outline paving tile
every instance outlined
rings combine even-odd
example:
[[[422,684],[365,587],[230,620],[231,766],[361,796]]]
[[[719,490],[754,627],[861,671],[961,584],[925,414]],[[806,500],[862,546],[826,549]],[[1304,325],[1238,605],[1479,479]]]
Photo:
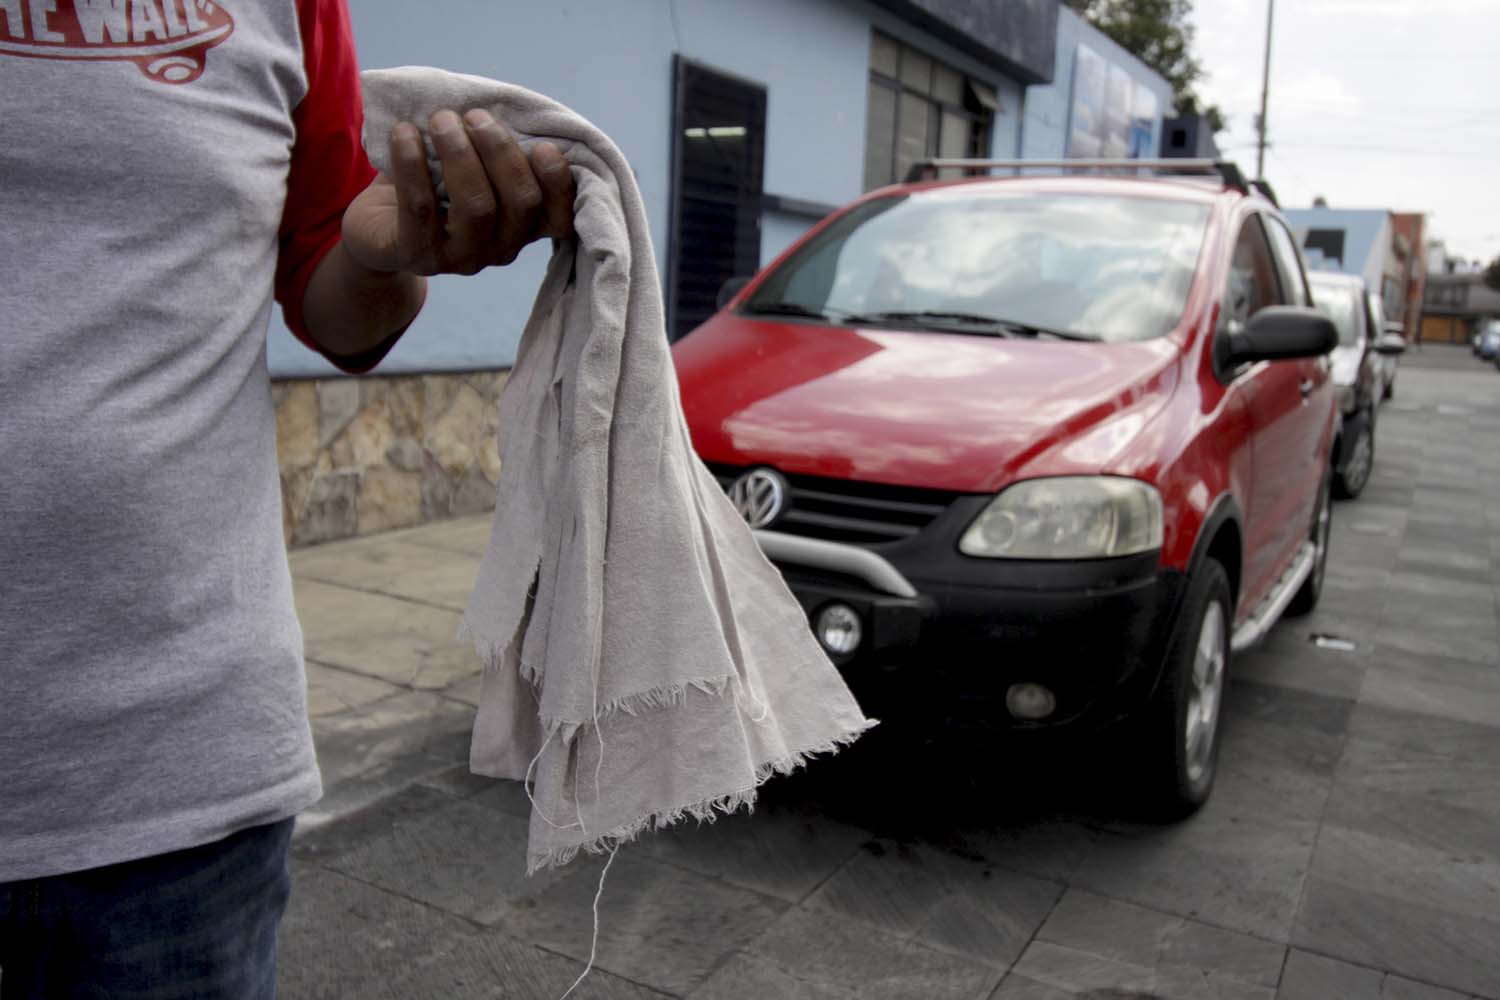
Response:
[[[310,661],[305,664],[308,687],[308,714],[312,719],[360,707],[399,693],[403,690],[389,682]]]
[[[416,998],[511,1000],[551,1000],[564,994],[584,970],[586,964],[523,943],[492,931],[462,940],[438,957],[394,978],[375,996],[397,1000]],[[596,968],[589,971],[568,1000],[665,1000],[668,996]]]
[[[466,703],[477,708],[482,681],[482,673],[476,673],[471,676],[451,682],[443,691],[443,695],[448,698]]]
[[[861,994],[862,985],[859,981],[837,984],[815,984],[804,981],[763,956],[739,951],[722,965],[700,986],[689,995],[690,1000],[815,1000],[856,1000]]]
[[[872,843],[876,851],[861,850],[807,901],[807,908],[826,911],[879,928],[899,938],[910,938],[941,951],[962,955],[1004,969],[1014,962],[1056,902],[1063,889],[1058,884],[1020,875],[929,848]]]
[[[1276,941],[1287,941],[1313,848],[1317,825],[1310,821],[1258,818],[1229,811],[1211,812],[1215,799],[1197,817],[1177,826],[1102,837],[1071,883],[1099,894]]]
[[[1410,660],[1420,659],[1462,661],[1477,666],[1494,667],[1500,660],[1500,633],[1493,629],[1449,629],[1439,633],[1431,633],[1421,628],[1387,621],[1375,635],[1376,650],[1404,656]]]
[[[529,819],[531,812],[531,804],[524,784],[520,781],[504,779],[493,779],[491,785],[474,795],[471,800],[474,804],[495,809],[523,819]],[[638,842],[643,844],[652,838],[647,837]]]
[[[451,660],[468,645],[456,639],[462,616],[459,612],[298,578],[294,585],[307,658],[408,687],[425,670],[442,668],[451,673]],[[474,656],[466,672],[478,672],[478,661]]]
[[[1274,988],[1278,982],[1286,950],[1285,946],[1117,901],[1070,888],[1037,934],[1035,940],[1063,946],[1092,956],[1151,969],[1195,969],[1206,978],[1228,978],[1247,985]]]
[[[1250,680],[1232,679],[1225,697],[1223,711],[1291,728],[1301,728],[1336,736],[1345,733],[1353,701],[1301,690],[1258,683]]]
[[[1227,712],[1224,718],[1216,784],[1211,798],[1195,819],[1205,822],[1223,821],[1233,823],[1241,819],[1262,820],[1272,817],[1309,821],[1321,819],[1343,744],[1342,738],[1313,730],[1289,727]]]
[[[491,536],[493,517],[490,513],[474,516],[430,523],[403,533],[403,540],[411,544],[427,546],[480,556],[485,552]]]
[[[1377,787],[1340,783],[1335,785],[1328,800],[1324,821],[1351,830],[1358,830],[1386,839],[1442,852],[1456,857],[1500,859],[1500,803],[1482,801],[1483,796],[1471,796],[1474,806],[1456,804],[1417,793],[1390,792]]]
[[[723,959],[768,928],[786,908],[780,901],[644,857],[625,844],[610,867],[600,901],[596,967],[667,993],[684,994],[701,984]],[[585,961],[591,949],[592,913],[602,862],[592,858],[570,865],[555,882],[534,886],[534,891],[506,907],[500,928],[518,939]]]
[[[314,740],[326,789],[380,764],[408,754],[422,754],[457,762],[466,761],[474,711],[466,706],[429,693],[405,692],[353,710],[321,717],[313,722]]]
[[[1008,974],[1000,986],[992,996],[991,1000],[1071,1000],[1081,995],[1071,990],[1065,990],[1032,980],[1013,972]]]
[[[1367,672],[1360,702],[1415,714],[1440,716],[1489,726],[1500,719],[1500,669],[1489,665],[1390,652],[1373,663]]]
[[[858,996],[872,1000],[938,1000],[988,997],[1003,976],[1000,970],[940,952],[871,928],[866,924],[825,912],[799,907],[788,912],[750,945],[750,950],[800,980],[829,989],[859,983]]]
[[[308,863],[292,862],[292,895],[278,934],[278,996],[286,1000],[305,1000],[359,996],[371,993],[397,975],[434,961],[450,943],[466,939],[474,930],[462,920]]]
[[[1484,561],[1485,567],[1476,567],[1474,576],[1461,573],[1446,565],[1430,570],[1405,569],[1392,573],[1383,607],[1386,614],[1400,616],[1402,620],[1421,626],[1429,619],[1445,614],[1473,618],[1495,614],[1494,581],[1490,574],[1487,542],[1477,542],[1479,556],[1472,550],[1464,550],[1467,555]],[[1433,554],[1426,550],[1419,550],[1425,557]]]
[[[1337,781],[1341,784],[1412,796],[1479,811],[1495,816],[1500,807],[1494,795],[1485,795],[1480,791],[1500,787],[1500,764],[1476,759],[1456,759],[1359,739],[1350,739],[1338,768]]]
[[[1090,954],[1085,951],[1039,940],[1032,944],[1015,967],[1014,975],[1060,990],[1064,996],[1141,998],[1169,998],[1173,1000],[1274,1000],[1275,987],[1247,983],[1234,977],[1216,975],[1212,971],[1181,967],[1150,967]]]
[[[1432,626],[1443,628],[1451,626],[1462,627],[1494,620],[1496,613],[1495,596],[1488,570],[1488,552],[1483,557],[1482,575],[1477,582],[1454,573],[1446,567],[1434,572],[1399,571],[1392,574],[1383,604],[1384,615],[1387,620],[1419,628]]]
[[[1355,700],[1360,692],[1366,667],[1363,656],[1358,653],[1319,649],[1303,634],[1285,645],[1273,645],[1269,643],[1257,650],[1235,657],[1231,667],[1231,678],[1269,686],[1291,688],[1342,700]],[[1354,641],[1362,641],[1362,632],[1335,632]]]
[[[1381,1000],[1467,1000],[1462,994],[1451,990],[1418,982],[1393,975],[1387,975],[1382,985]]]
[[[330,545],[294,550],[290,555],[292,574],[299,580],[323,582],[446,607],[461,612],[466,609],[478,571],[479,559],[475,556],[413,543],[408,535],[398,539],[381,539],[380,544]]]
[[[1351,964],[1293,948],[1289,952],[1278,995],[1279,1000],[1381,1000],[1381,987],[1386,975],[1381,971]]]
[[[1500,857],[1480,854],[1460,855],[1327,823],[1320,832],[1310,871],[1316,878],[1375,894],[1479,919],[1500,919]]]
[[[1036,819],[981,827],[958,827],[948,832],[936,845],[953,853],[1035,878],[1065,882],[1073,877],[1092,851],[1101,834],[1079,822],[1045,816]]]
[[[340,815],[336,822],[309,824],[300,816],[295,826],[291,852],[293,857],[322,864],[342,854],[388,835],[395,825],[413,818],[420,818],[445,807],[452,801],[452,797],[436,789],[414,783],[381,798],[363,807]]]
[[[772,804],[722,817],[711,823],[683,822],[640,841],[640,850],[646,855],[793,903],[801,901],[848,859],[868,836],[864,831],[819,817],[814,812]]]
[[[1479,919],[1358,890],[1310,876],[1297,920],[1293,943],[1303,948],[1359,964],[1388,970],[1404,977],[1456,990],[1491,997],[1500,995],[1500,950],[1494,946],[1500,939],[1500,922]]]
[[[1467,1000],[1461,993],[1388,974],[1384,972],[1293,949],[1289,955],[1277,1000],[1399,1000]]]
[[[1500,718],[1472,722],[1361,703],[1350,716],[1349,735],[1364,742],[1415,751],[1423,757],[1434,757],[1500,766]]]
[[[526,899],[566,878],[566,873],[550,870],[526,877],[527,821],[460,800],[450,800],[423,816],[394,825],[386,835],[358,846],[326,862],[330,868],[371,884],[484,924],[494,924],[518,900]]]
[[[441,771],[423,777],[418,783],[457,798],[476,798],[480,793],[489,792],[502,783],[519,784],[472,773],[467,764],[446,767]],[[529,804],[522,793],[522,801],[526,803],[527,811],[519,814],[524,817],[529,815]]]

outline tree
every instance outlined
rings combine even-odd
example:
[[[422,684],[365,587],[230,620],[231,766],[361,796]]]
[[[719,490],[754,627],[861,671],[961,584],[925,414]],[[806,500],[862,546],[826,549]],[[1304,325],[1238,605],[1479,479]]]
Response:
[[[1483,270],[1483,283],[1493,290],[1500,291],[1500,256],[1496,256]]]
[[[1204,74],[1203,67],[1193,52],[1194,28],[1189,19],[1192,12],[1192,0],[1063,0],[1067,5],[1092,25],[1163,76],[1172,87],[1176,114],[1202,114],[1216,133],[1226,128],[1225,116],[1217,106],[1203,104],[1194,87]]]

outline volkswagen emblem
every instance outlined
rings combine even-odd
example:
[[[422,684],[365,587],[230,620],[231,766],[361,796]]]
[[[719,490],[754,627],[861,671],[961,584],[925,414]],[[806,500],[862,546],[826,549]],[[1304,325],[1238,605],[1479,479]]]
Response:
[[[767,468],[755,468],[744,474],[733,483],[729,491],[730,500],[752,529],[764,528],[774,523],[785,509],[789,495],[789,488],[786,479],[774,470]]]

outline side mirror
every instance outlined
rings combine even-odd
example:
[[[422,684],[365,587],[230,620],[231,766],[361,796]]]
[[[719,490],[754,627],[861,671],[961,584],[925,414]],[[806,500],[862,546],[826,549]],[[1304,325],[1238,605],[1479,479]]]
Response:
[[[734,276],[725,281],[718,291],[716,302],[716,309],[721,309],[725,306],[749,284],[752,279],[750,276]]]
[[[1256,313],[1240,332],[1231,335],[1229,342],[1230,361],[1235,364],[1322,356],[1330,352],[1338,345],[1338,332],[1332,321],[1322,312],[1311,307],[1291,306],[1268,306]]]
[[[1375,341],[1374,348],[1377,353],[1384,355],[1399,355],[1406,352],[1406,341],[1403,334],[1388,330]]]

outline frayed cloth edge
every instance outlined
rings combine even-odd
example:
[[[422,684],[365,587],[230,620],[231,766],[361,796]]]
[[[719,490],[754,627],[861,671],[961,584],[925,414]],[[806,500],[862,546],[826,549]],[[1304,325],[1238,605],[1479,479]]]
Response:
[[[581,844],[555,848],[528,857],[527,872],[528,877],[546,868],[565,866],[581,852],[596,855],[607,854],[622,844],[632,842],[645,832],[662,830],[691,817],[701,823],[715,823],[720,815],[729,815],[744,807],[753,812],[759,787],[772,777],[794,773],[816,757],[833,754],[850,745],[877,724],[879,720],[869,719],[862,724],[832,739],[790,753],[758,766],[751,785],[725,794],[670,808],[648,813]]]
[[[541,717],[540,722],[545,731],[581,729],[606,720],[618,714],[637,716],[647,712],[677,707],[684,703],[691,689],[711,697],[722,697],[738,677],[735,673],[693,679],[673,684],[660,686],[616,698],[599,706],[596,712],[582,718]],[[460,637],[474,642],[485,671],[502,670],[506,653],[514,642],[502,645],[488,641],[476,634],[466,618],[460,627]],[[542,680],[542,670],[535,665],[522,661],[514,666],[521,678],[539,693]]]

